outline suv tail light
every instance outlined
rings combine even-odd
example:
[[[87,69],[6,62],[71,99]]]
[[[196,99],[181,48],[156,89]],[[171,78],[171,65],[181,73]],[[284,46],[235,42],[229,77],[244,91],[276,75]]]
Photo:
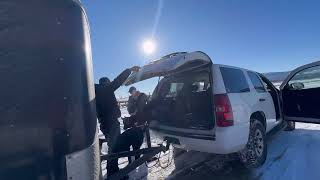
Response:
[[[217,126],[222,127],[234,126],[233,125],[234,123],[232,109],[229,98],[228,98],[227,94],[219,94],[214,96],[214,107],[216,118],[216,122]]]

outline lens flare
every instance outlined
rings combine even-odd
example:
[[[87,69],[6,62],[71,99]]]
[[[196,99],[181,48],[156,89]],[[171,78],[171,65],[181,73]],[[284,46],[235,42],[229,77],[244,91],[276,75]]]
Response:
[[[154,53],[156,49],[156,45],[154,41],[150,39],[146,40],[145,40],[142,45],[142,49],[144,53],[144,54],[149,55],[153,54]]]

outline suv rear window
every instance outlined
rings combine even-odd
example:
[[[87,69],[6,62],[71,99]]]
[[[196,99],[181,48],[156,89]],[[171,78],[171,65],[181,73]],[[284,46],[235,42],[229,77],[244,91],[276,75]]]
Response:
[[[252,72],[248,72],[248,75],[253,85],[257,92],[266,92],[265,87],[258,76],[257,75],[257,74]]]
[[[182,94],[188,92],[190,93],[203,92],[207,91],[211,86],[210,84],[208,72],[196,72],[198,73],[184,74],[181,76],[175,76],[168,78],[163,79],[159,90],[157,91],[161,97],[163,97],[167,98],[174,97],[172,98],[179,96],[179,94]]]
[[[237,93],[248,92],[250,91],[248,83],[246,79],[242,70],[232,68],[224,67],[220,67],[220,69],[223,79],[227,93]]]

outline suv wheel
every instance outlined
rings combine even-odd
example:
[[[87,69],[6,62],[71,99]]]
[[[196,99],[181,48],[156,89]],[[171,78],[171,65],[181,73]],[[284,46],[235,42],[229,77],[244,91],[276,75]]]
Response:
[[[262,165],[265,161],[267,156],[267,152],[266,135],[265,128],[261,122],[257,120],[252,120],[250,127],[249,139],[245,149],[240,152],[240,159],[242,163],[243,163],[245,167],[250,169],[252,168],[256,168]]]
[[[287,123],[287,128],[286,126],[285,131],[291,131],[295,130],[295,122],[291,121],[286,121]]]

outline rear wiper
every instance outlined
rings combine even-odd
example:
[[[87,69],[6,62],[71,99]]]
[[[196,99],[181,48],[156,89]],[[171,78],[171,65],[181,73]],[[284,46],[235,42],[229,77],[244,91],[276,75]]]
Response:
[[[250,89],[248,88],[243,88],[245,89],[241,89],[240,92],[250,92]]]
[[[263,87],[256,87],[256,89],[265,91],[266,89]]]

